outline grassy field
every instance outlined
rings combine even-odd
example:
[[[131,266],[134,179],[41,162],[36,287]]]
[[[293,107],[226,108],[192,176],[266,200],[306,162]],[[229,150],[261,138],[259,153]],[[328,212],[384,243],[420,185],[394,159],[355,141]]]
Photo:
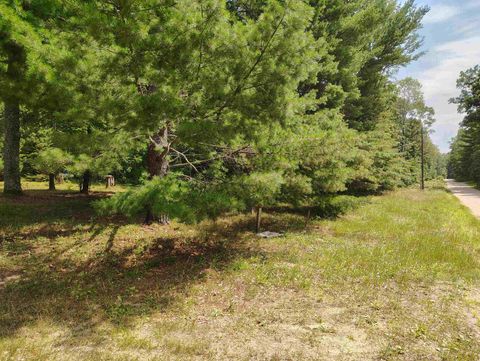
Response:
[[[55,193],[40,190],[46,185],[29,183],[26,197],[0,198],[0,360],[348,360],[479,360],[480,351],[480,224],[452,195],[440,189],[426,191],[404,190],[371,199],[364,205],[338,220],[315,220],[308,223],[301,215],[271,214],[265,216],[265,229],[286,232],[283,238],[261,239],[251,232],[254,221],[251,215],[233,216],[193,227],[178,224],[143,226],[112,218],[97,218],[90,207],[91,200],[103,196],[100,192],[87,197],[66,190]]]

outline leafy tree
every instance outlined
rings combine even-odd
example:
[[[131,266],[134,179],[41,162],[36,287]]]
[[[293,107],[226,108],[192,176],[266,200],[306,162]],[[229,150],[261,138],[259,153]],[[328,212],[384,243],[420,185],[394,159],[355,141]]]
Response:
[[[407,64],[421,55],[418,51],[421,45],[421,39],[417,32],[421,26],[421,20],[429,9],[425,7],[417,7],[413,0],[406,1],[401,6],[397,1],[387,0],[374,1],[356,0],[351,1],[333,0],[312,0],[311,3],[316,11],[311,25],[312,32],[319,41],[324,41],[329,52],[326,57],[318,58],[322,65],[321,69],[317,76],[317,83],[310,85],[316,88],[320,108],[340,108],[345,115],[345,119],[352,128],[359,130],[373,130],[380,114],[388,108],[392,90],[388,77],[390,73],[399,67]]]
[[[281,174],[277,172],[256,172],[251,174],[242,176],[237,179],[237,194],[245,203],[247,207],[256,209],[256,233],[260,232],[262,208],[269,206],[273,206],[276,202],[280,194],[281,188],[284,182]]]
[[[407,161],[414,163],[421,163],[421,179],[422,185],[424,178],[435,178],[444,174],[444,170],[438,168],[433,164],[440,162],[441,155],[437,148],[433,145],[429,136],[430,129],[435,120],[433,108],[426,106],[421,85],[419,81],[411,78],[407,78],[398,82],[397,87],[398,92],[396,105],[397,111],[398,147],[399,151]],[[417,178],[418,171],[413,173],[412,177]]]
[[[472,180],[471,166],[473,153],[471,151],[471,147],[472,139],[465,130],[466,129],[460,128],[456,136],[451,142],[450,149],[449,158],[448,162],[449,178],[454,178],[458,180],[463,180],[465,181]]]
[[[96,203],[96,208],[100,213],[109,214],[121,214],[133,218],[140,216],[145,213],[146,208],[150,209],[153,217],[160,217],[166,215],[170,218],[175,218],[188,223],[198,222],[206,218],[215,218],[223,212],[238,209],[239,205],[238,201],[221,189],[215,188],[205,188],[181,178],[181,174],[170,173],[164,177],[148,180],[142,185],[117,194],[111,198],[102,200]],[[151,223],[151,217],[145,220]]]
[[[19,1],[2,3],[0,10],[0,64],[2,109],[9,118],[6,124],[22,124],[20,147],[24,174],[35,172],[30,161],[50,147],[58,148],[72,155],[73,161],[67,169],[78,178],[83,192],[88,192],[91,179],[113,173],[140,185],[101,204],[101,210],[133,216],[144,212],[148,223],[163,215],[190,221],[216,217],[223,212],[241,209],[243,204],[261,209],[281,201],[298,206],[309,206],[340,193],[375,192],[410,184],[416,176],[413,166],[418,156],[418,114],[413,114],[415,107],[403,98],[389,78],[396,69],[417,58],[421,41],[417,32],[427,8],[415,6],[414,1],[320,0],[127,0],[67,2],[66,1]],[[426,136],[426,175],[433,175],[440,167],[441,155]],[[18,162],[14,155],[6,166],[12,176],[7,189],[20,191],[19,174],[11,171]],[[17,148],[15,142],[4,146],[6,154]],[[11,116],[11,104],[17,104],[18,116]],[[409,123],[402,128],[401,111]],[[17,141],[11,130],[5,139]]]
[[[49,176],[49,190],[55,190],[55,176],[65,169],[70,164],[72,160],[71,156],[67,153],[58,148],[48,148],[47,150],[41,151],[35,159],[34,163],[34,167],[40,172]]]
[[[56,18],[60,15],[61,5],[54,0],[44,1],[1,1],[0,9],[0,99],[3,103],[4,115],[4,138],[3,157],[5,165],[4,174],[5,181],[4,188],[4,193],[21,193],[20,174],[20,123],[23,108],[37,110],[50,104],[50,99],[54,99],[57,92],[55,88],[55,75],[53,65],[61,49],[55,41],[55,33],[53,27]]]
[[[171,6],[159,2],[155,11],[141,1],[95,2],[86,21],[95,31],[97,41],[117,55],[108,60],[109,80],[119,85],[110,103],[118,125],[136,129],[137,135],[142,133],[148,143],[146,161],[149,178],[165,176],[171,168],[184,167],[187,174],[198,173],[198,164],[203,170],[210,164],[209,160],[246,148],[259,140],[260,129],[274,123],[288,122],[298,102],[296,90],[299,82],[314,73],[317,45],[310,33],[305,32],[312,10],[301,1],[267,1],[261,13],[255,20],[246,22],[239,19],[233,19],[224,1],[180,1]],[[116,111],[128,109],[122,116]]]
[[[452,142],[449,163],[450,176],[458,179],[467,180],[472,180],[480,185],[480,86],[480,66],[478,65],[461,73],[457,83],[460,93],[458,97],[450,101],[458,105],[459,112],[466,114],[464,118],[457,136]]]
[[[89,193],[91,181],[96,177],[104,177],[122,166],[122,159],[128,155],[129,151],[135,147],[135,139],[130,139],[126,133],[118,130],[116,134],[112,134],[109,130],[97,130],[90,133],[64,134],[65,139],[59,141],[74,155],[73,163],[67,168],[79,181],[81,193]],[[88,142],[89,146],[85,146]]]

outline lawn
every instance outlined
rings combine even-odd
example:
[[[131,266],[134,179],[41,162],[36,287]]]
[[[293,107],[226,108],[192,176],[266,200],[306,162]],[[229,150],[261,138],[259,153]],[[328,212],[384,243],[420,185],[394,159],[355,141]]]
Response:
[[[46,184],[28,183],[26,197],[0,198],[0,360],[343,360],[477,360],[480,352],[480,223],[451,195],[443,189],[403,190],[368,199],[361,207],[336,220],[306,220],[303,216],[287,214],[266,214],[264,229],[287,232],[282,238],[261,239],[251,232],[255,224],[252,215],[231,216],[193,226],[179,224],[144,226],[117,218],[98,218],[91,208],[92,200],[104,196],[99,185],[91,196],[82,196],[66,189],[55,193],[42,190]]]

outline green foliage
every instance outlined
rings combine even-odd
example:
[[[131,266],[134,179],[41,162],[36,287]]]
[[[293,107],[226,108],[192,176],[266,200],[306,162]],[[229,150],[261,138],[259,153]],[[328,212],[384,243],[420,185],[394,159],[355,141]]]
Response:
[[[279,196],[284,179],[280,173],[276,172],[256,172],[251,174],[242,176],[234,180],[235,195],[244,201],[247,207],[265,207],[274,205]]]
[[[455,178],[459,180],[471,180],[480,185],[480,143],[479,139],[480,131],[480,66],[478,65],[473,68],[461,73],[456,85],[460,90],[460,96],[450,101],[458,105],[459,111],[466,114],[456,138],[451,142],[451,150],[448,162],[449,177]]]
[[[206,218],[215,219],[221,214],[238,208],[238,202],[220,189],[215,189],[201,188],[181,179],[178,174],[172,173],[163,178],[156,177],[152,180],[146,181],[143,185],[131,188],[127,191],[122,193],[118,193],[113,197],[96,202],[95,207],[100,214],[121,214],[131,218],[135,218],[144,214],[147,208],[151,210],[154,216],[166,215],[171,218],[178,219],[187,223],[193,223],[198,222]]]
[[[434,114],[434,110],[426,105],[421,85],[419,81],[411,78],[407,78],[397,82],[396,119],[395,118],[398,143],[398,150],[405,160],[411,165],[410,172],[408,166],[405,167],[405,173],[412,181],[411,183],[418,181],[420,176],[421,148],[422,127],[423,126],[425,170],[425,176],[427,180],[446,175],[446,166],[444,158],[436,146],[432,143],[429,132],[432,125],[435,121]]]
[[[313,208],[316,215],[326,218],[334,218],[344,214],[351,210],[352,210],[364,203],[366,203],[364,199],[353,196],[343,195],[332,195],[328,196],[323,196],[316,198],[313,204]]]
[[[46,174],[53,174],[55,175],[66,169],[67,166],[72,163],[72,157],[67,153],[58,148],[48,148],[43,151],[41,151],[35,159],[34,164],[35,169],[41,173]]]
[[[297,206],[314,205],[316,199],[344,192],[354,193],[377,192],[411,184],[416,180],[418,119],[428,123],[429,110],[421,101],[421,93],[414,80],[405,80],[399,86],[412,91],[407,98],[389,79],[394,70],[418,57],[421,41],[417,32],[427,8],[415,6],[414,1],[268,0],[180,0],[176,1],[146,0],[52,2],[4,2],[0,7],[0,51],[1,99],[6,102],[8,94],[15,94],[22,110],[22,158],[24,174],[34,173],[30,161],[49,148],[59,148],[73,156],[67,170],[77,177],[114,174],[117,179],[141,185],[100,204],[105,212],[136,216],[148,209],[187,221],[194,221],[245,207],[266,207],[281,202]],[[429,176],[435,177],[442,167],[440,153],[427,141]],[[399,113],[408,117],[408,126],[400,128]],[[174,175],[145,182],[141,181],[173,171]]]
[[[284,178],[284,182],[281,189],[281,200],[286,202],[295,206],[300,206],[304,204],[308,204],[308,201],[313,194],[314,193],[312,185],[312,181],[310,177],[304,175],[298,174],[286,174]]]
[[[132,188],[125,192],[116,195],[109,199],[101,200],[96,204],[98,211],[102,214],[122,214],[131,217],[135,217],[145,212],[149,206],[155,215],[165,214],[173,218],[188,219],[192,218],[190,210],[183,201],[188,193],[188,186],[186,182],[179,179],[173,174],[163,178],[156,178],[150,181],[145,182],[142,186]]]
[[[73,175],[77,177],[81,177],[85,172],[90,171],[95,168],[94,167],[94,159],[91,157],[85,154],[81,154],[78,156],[73,158],[73,162],[69,165],[68,170],[68,172],[73,174]]]
[[[56,134],[56,142],[60,144],[63,148],[69,149],[74,156],[73,161],[68,167],[68,171],[76,177],[81,177],[86,171],[90,172],[94,176],[102,177],[113,172],[121,170],[127,172],[126,162],[130,166],[140,163],[134,152],[139,151],[138,142],[129,138],[127,134],[121,131],[117,131],[115,135],[108,131],[101,131],[97,129],[89,134],[81,132]]]
[[[236,212],[244,209],[244,204],[233,195],[228,192],[224,187],[204,186],[197,185],[195,186],[190,186],[189,192],[187,196],[184,200],[187,204],[191,211],[192,216],[189,222],[197,222],[204,219],[215,219],[228,212]]]

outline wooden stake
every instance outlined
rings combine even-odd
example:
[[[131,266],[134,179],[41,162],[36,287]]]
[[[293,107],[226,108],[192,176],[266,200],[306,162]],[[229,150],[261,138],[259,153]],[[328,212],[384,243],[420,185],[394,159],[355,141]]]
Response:
[[[262,207],[257,207],[256,211],[256,233],[259,233],[260,231],[261,221]]]

